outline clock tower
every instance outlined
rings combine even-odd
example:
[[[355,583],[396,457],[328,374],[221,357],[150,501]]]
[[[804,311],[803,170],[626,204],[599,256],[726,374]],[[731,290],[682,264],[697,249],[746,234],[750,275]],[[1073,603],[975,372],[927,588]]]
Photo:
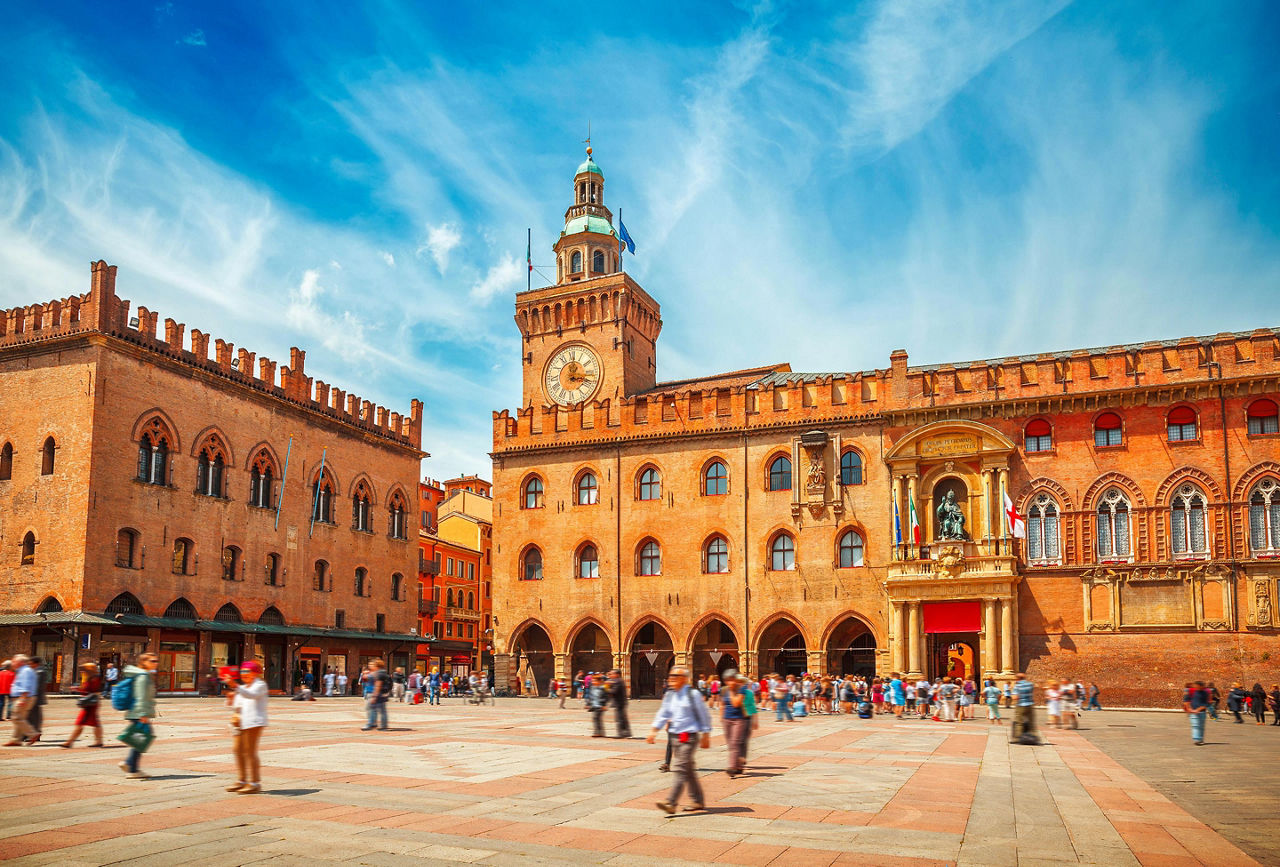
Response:
[[[656,381],[656,341],[661,328],[660,307],[620,266],[619,240],[609,210],[604,204],[604,177],[588,146],[586,158],[575,173],[573,202],[566,211],[564,228],[555,244],[557,282],[554,286],[517,293],[515,318],[523,339],[523,406],[573,406],[596,400],[617,399],[651,389]]]

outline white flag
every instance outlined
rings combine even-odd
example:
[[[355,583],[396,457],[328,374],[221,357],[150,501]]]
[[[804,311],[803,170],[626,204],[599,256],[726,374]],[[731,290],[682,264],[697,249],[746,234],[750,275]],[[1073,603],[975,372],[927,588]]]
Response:
[[[1018,514],[1014,504],[1007,493],[1007,491],[1002,490],[1003,500],[1003,505],[1008,528],[1013,537],[1022,539],[1026,539],[1026,523],[1024,517]]]

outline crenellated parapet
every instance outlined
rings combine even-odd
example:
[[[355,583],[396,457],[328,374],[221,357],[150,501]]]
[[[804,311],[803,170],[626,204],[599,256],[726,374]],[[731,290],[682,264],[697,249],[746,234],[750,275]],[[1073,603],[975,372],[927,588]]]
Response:
[[[305,372],[305,351],[291,347],[289,365],[283,365],[192,327],[187,340],[187,325],[165,317],[162,330],[160,313],[139,305],[131,317],[131,302],[115,294],[116,267],[99,260],[91,265],[91,287],[88,293],[35,305],[0,311],[0,350],[94,331],[117,338],[143,349],[325,415],[342,423],[414,448],[421,448],[423,402],[413,399],[408,417],[308,377]]]

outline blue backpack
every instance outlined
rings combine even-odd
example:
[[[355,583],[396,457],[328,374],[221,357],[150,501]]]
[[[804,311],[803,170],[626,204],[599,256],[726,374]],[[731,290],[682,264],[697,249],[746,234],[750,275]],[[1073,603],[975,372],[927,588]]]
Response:
[[[114,710],[121,711],[127,711],[131,709],[134,703],[134,676],[121,678],[114,686],[111,693],[111,703]]]

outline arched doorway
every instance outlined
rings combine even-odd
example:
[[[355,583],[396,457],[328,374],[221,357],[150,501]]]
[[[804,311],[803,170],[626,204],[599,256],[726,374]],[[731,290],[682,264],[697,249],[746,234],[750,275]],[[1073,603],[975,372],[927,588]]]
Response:
[[[653,621],[649,621],[638,630],[633,639],[630,650],[631,686],[631,696],[637,698],[654,698],[662,695],[666,677],[674,659],[672,638],[665,628]]]
[[[695,681],[699,678],[715,674],[722,676],[724,671],[733,668],[740,668],[738,657],[739,653],[737,639],[731,627],[723,620],[716,618],[709,621],[698,630],[692,642],[690,659],[691,673]]]
[[[532,675],[538,695],[546,695],[554,672],[554,654],[550,637],[540,625],[534,623],[526,626],[512,642],[512,658],[514,662],[518,690],[522,690],[527,676]]]
[[[876,674],[876,645],[875,638],[867,624],[854,617],[849,617],[840,623],[832,632],[827,645],[827,674],[834,676],[858,675],[871,679]]]
[[[790,675],[801,676],[807,669],[807,649],[803,635],[798,626],[788,619],[783,618],[774,622],[762,633],[757,650],[761,675],[776,673],[783,676]]]
[[[614,667],[611,644],[603,629],[595,623],[587,623],[575,636],[570,653],[570,677],[576,675],[578,671],[589,672],[606,672]]]

